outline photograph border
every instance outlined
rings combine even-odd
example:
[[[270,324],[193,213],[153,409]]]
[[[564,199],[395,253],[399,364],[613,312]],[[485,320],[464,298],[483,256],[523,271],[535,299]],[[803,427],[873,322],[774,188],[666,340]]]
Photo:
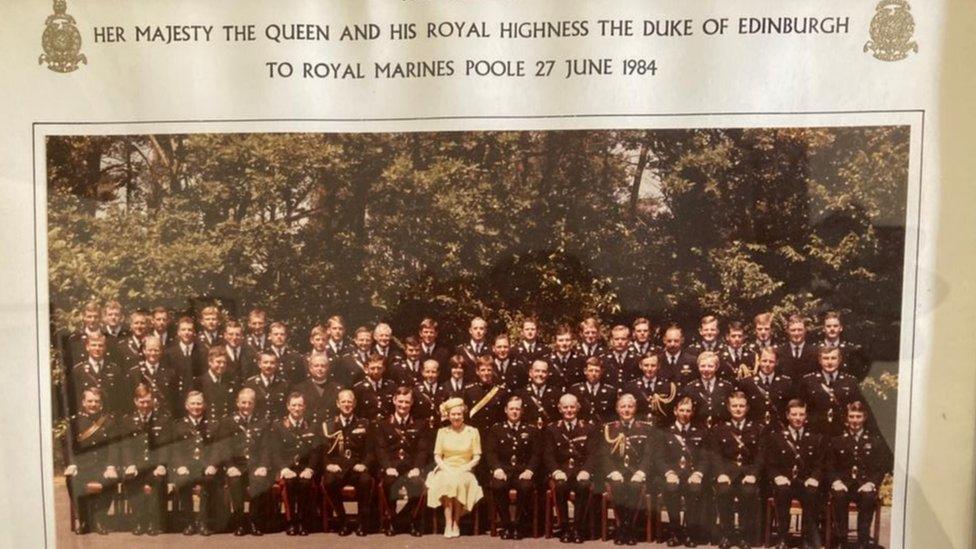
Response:
[[[908,179],[906,187],[905,256],[903,266],[900,350],[898,367],[899,389],[896,397],[895,445],[893,445],[895,482],[890,547],[904,547],[908,526],[906,518],[909,499],[913,402],[914,403],[915,370],[923,201],[924,197],[925,109],[815,110],[815,111],[730,111],[728,112],[550,114],[550,115],[454,115],[454,116],[378,117],[378,118],[210,118],[210,119],[114,120],[114,121],[34,121],[31,126],[35,318],[36,326],[39,459],[43,506],[44,548],[51,547],[50,540],[55,537],[54,525],[47,519],[54,516],[52,441],[50,427],[53,416],[50,386],[50,367],[44,359],[47,357],[52,334],[48,334],[46,150],[43,139],[49,135],[128,135],[133,131],[120,130],[119,127],[174,125],[151,133],[424,133],[465,131],[562,131],[563,130],[814,127],[814,124],[783,122],[775,125],[755,124],[755,117],[804,117],[805,116],[875,115],[910,115],[917,118],[896,124],[910,126]],[[580,127],[439,128],[380,129],[356,127],[375,123],[586,120],[700,118],[704,124],[700,125],[598,126],[582,124]],[[201,125],[209,126],[268,124],[349,124],[350,128],[247,129],[235,131],[214,128],[188,131],[175,129],[176,126]],[[816,127],[853,127],[853,126],[896,125],[879,119],[877,124],[831,123],[817,125]],[[720,124],[707,118],[744,117],[743,124]],[[57,129],[82,128],[84,131],[57,131]],[[102,127],[103,131],[96,133],[91,128]],[[917,151],[912,146],[918,140]]]

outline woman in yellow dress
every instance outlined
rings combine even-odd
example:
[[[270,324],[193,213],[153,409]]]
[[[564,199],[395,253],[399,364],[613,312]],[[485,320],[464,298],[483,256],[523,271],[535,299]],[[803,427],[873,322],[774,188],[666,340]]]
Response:
[[[480,461],[482,452],[479,432],[476,428],[466,425],[464,421],[467,409],[462,399],[457,397],[446,400],[441,406],[442,416],[446,415],[451,425],[438,429],[434,451],[435,468],[426,479],[428,505],[435,508],[440,504],[444,509],[445,525],[444,536],[450,538],[460,536],[458,521],[463,514],[470,511],[478,500],[483,496],[483,492],[472,471]]]

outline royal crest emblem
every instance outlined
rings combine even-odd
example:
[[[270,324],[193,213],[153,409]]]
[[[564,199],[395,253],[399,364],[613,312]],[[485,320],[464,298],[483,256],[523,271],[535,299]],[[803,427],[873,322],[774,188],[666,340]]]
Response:
[[[907,0],[881,0],[876,7],[876,13],[872,19],[870,26],[870,40],[864,44],[864,52],[872,51],[875,58],[884,61],[896,61],[906,58],[910,52],[918,53],[918,44],[912,40],[915,24]]]
[[[85,55],[80,53],[82,40],[73,17],[66,13],[66,0],[54,0],[54,13],[46,18],[46,26],[42,36],[42,46],[44,53],[39,56],[39,64],[47,64],[49,69],[56,72],[65,73],[71,72],[77,69],[79,63],[87,64],[87,59]]]

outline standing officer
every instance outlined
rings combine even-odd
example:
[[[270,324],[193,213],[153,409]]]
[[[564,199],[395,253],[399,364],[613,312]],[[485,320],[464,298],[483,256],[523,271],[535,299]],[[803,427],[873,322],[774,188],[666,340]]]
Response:
[[[325,332],[328,336],[324,351],[327,355],[330,361],[334,361],[345,355],[352,350],[352,346],[345,337],[346,329],[344,319],[338,315],[332,315],[326,322]]]
[[[438,324],[433,318],[423,318],[419,326],[419,337],[421,345],[421,360],[425,360],[432,359],[437,361],[440,367],[440,381],[445,382],[450,374],[448,361],[451,359],[452,354],[448,348],[437,343],[438,328]]]
[[[118,474],[114,465],[118,461],[112,444],[115,428],[112,416],[102,410],[102,390],[96,387],[83,389],[80,412],[71,418],[67,435],[67,465],[64,472],[70,496],[74,504],[79,522],[76,534],[85,534],[92,530],[100,534],[108,534],[105,524],[113,490],[118,480]]]
[[[840,348],[844,359],[840,370],[853,376],[861,382],[869,371],[870,363],[864,353],[862,346],[841,337],[844,329],[840,313],[833,311],[825,313],[823,324],[823,340],[818,343],[818,347]]]
[[[438,381],[440,366],[437,360],[430,358],[423,361],[422,370],[422,381],[415,385],[413,391],[413,399],[414,405],[412,409],[414,417],[425,424],[430,429],[440,425],[441,421],[440,414],[440,405],[449,397],[445,386]]]
[[[673,324],[665,331],[663,339],[664,347],[660,355],[660,363],[663,375],[677,384],[680,390],[687,384],[696,379],[698,375],[696,355],[683,347],[684,339],[681,328]]]
[[[779,429],[782,425],[787,412],[787,404],[794,394],[794,383],[789,377],[777,372],[777,355],[775,349],[767,347],[759,351],[759,368],[755,375],[739,380],[740,389],[746,394],[749,404],[749,416],[751,420],[761,424],[768,429]]]
[[[587,317],[579,324],[580,332],[580,341],[576,349],[577,353],[585,358],[598,357],[605,354],[607,347],[603,340],[600,332],[601,328],[600,322],[594,317]]]
[[[546,357],[551,369],[550,375],[552,382],[567,387],[582,382],[584,377],[583,373],[587,359],[573,349],[573,330],[568,324],[562,324],[557,327],[552,352]]]
[[[234,401],[238,386],[235,378],[226,372],[227,356],[223,348],[215,346],[210,348],[207,354],[207,358],[209,367],[208,371],[199,377],[196,382],[196,389],[204,393],[204,399],[207,404],[207,418],[212,424],[216,424],[225,417],[231,414],[234,408]]]
[[[319,457],[319,439],[305,418],[305,402],[301,393],[291,392],[287,400],[287,416],[272,423],[267,438],[272,470],[276,472],[276,478],[284,483],[283,497],[287,503],[286,516],[289,522],[285,533],[290,536],[298,535],[305,536],[313,516],[312,487],[316,461]]]
[[[777,348],[779,370],[794,380],[802,379],[805,375],[817,371],[817,348],[806,341],[807,325],[806,319],[799,315],[791,315],[787,322],[788,341]]]
[[[421,536],[422,511],[417,506],[424,489],[424,478],[432,453],[431,434],[426,421],[414,419],[412,415],[413,393],[412,388],[400,386],[396,389],[393,399],[394,413],[377,424],[376,455],[381,473],[383,492],[391,510],[395,510],[400,490],[406,490],[407,504],[392,517],[385,533],[390,536],[404,530],[408,524],[411,536]]]
[[[85,348],[87,356],[85,360],[76,364],[67,379],[66,388],[66,400],[68,404],[68,413],[73,414],[78,412],[84,390],[90,388],[97,388],[101,390],[103,406],[106,412],[119,416],[130,408],[128,399],[125,395],[125,386],[122,371],[115,363],[105,360],[106,350],[106,336],[100,333],[91,335],[86,339]]]
[[[647,318],[640,317],[633,321],[632,326],[633,340],[630,345],[631,352],[638,357],[642,357],[648,354],[656,354],[660,352],[660,348],[653,343],[653,333],[651,323]]]
[[[181,317],[177,322],[175,341],[165,349],[161,361],[162,367],[175,373],[179,384],[178,394],[181,400],[191,390],[195,390],[195,380],[206,372],[208,366],[206,349],[196,341],[193,318],[188,317]]]
[[[273,322],[270,327],[268,338],[269,343],[268,349],[274,353],[278,360],[278,375],[284,378],[289,387],[302,381],[306,374],[306,363],[302,356],[288,345],[288,330],[286,324],[279,322]]]
[[[251,354],[255,356],[268,349],[269,343],[268,335],[266,331],[267,323],[267,314],[263,309],[257,308],[253,308],[248,314],[247,326],[248,332],[245,338],[245,344],[249,349]]]
[[[704,352],[718,352],[720,345],[719,333],[720,334],[718,318],[713,315],[706,315],[700,319],[699,334],[699,339],[688,348],[689,352],[698,355]]]
[[[219,422],[216,429],[216,462],[224,469],[232,510],[232,526],[235,535],[240,536],[250,533],[257,536],[262,535],[262,529],[267,529],[271,509],[270,500],[269,449],[267,444],[270,429],[269,422],[255,414],[256,396],[252,389],[245,388],[238,393],[235,401],[236,411]],[[245,493],[250,493],[250,516],[245,519],[244,509]]]
[[[847,540],[848,507],[851,500],[857,503],[857,547],[870,547],[870,527],[878,501],[878,491],[886,473],[890,471],[891,456],[884,441],[876,434],[868,432],[865,428],[868,410],[864,402],[856,401],[847,405],[846,426],[844,433],[831,439],[828,454],[828,473],[827,480],[831,482],[830,488],[834,513],[833,524],[836,540]]]
[[[734,384],[737,380],[751,376],[756,371],[756,354],[745,346],[745,329],[742,323],[738,321],[731,321],[728,326],[726,337],[726,343],[719,352],[720,362],[718,377]]]
[[[169,415],[156,409],[156,399],[151,389],[145,385],[139,385],[134,392],[134,411],[122,417],[118,425],[121,449],[121,462],[124,469],[123,488],[127,499],[134,512],[134,523],[132,531],[134,535],[157,535],[161,532],[163,505],[167,485],[166,480],[167,471],[166,460],[167,430],[171,423]]]
[[[353,530],[344,510],[341,493],[344,486],[350,485],[355,487],[358,507],[357,525],[355,532],[357,536],[365,536],[372,510],[373,480],[370,470],[375,457],[373,428],[370,421],[355,414],[357,402],[354,392],[350,390],[341,390],[338,395],[336,404],[338,414],[324,421],[319,428],[323,441],[322,455],[324,463],[322,478],[323,487],[331,499],[335,511],[341,524],[339,534],[343,536],[349,535]],[[383,365],[383,358],[377,357],[379,366]]]
[[[787,428],[780,430],[772,431],[767,438],[764,454],[768,477],[772,479],[779,541],[776,549],[786,549],[790,518],[790,505],[793,498],[800,500],[803,512],[802,528],[805,547],[820,547],[819,522],[821,510],[820,485],[823,475],[826,440],[823,435],[811,432],[806,426],[807,415],[805,402],[794,398],[787,405]]]
[[[727,403],[728,398],[735,389],[732,384],[716,377],[720,359],[716,353],[709,351],[702,351],[697,358],[699,378],[685,385],[680,394],[693,400],[695,407],[695,421],[697,426],[706,431],[715,425],[729,418]]]
[[[631,394],[623,394],[617,400],[616,408],[619,419],[606,424],[596,435],[600,458],[599,470],[605,474],[607,488],[611,495],[617,527],[614,541],[615,545],[636,545],[636,522],[639,514],[641,502],[646,490],[647,474],[651,469],[654,444],[652,428],[636,420],[636,400]]]
[[[555,386],[548,382],[549,376],[548,365],[544,359],[537,359],[532,364],[529,371],[530,383],[516,392],[523,402],[523,420],[541,429],[559,418],[558,403],[564,388]]]
[[[545,355],[547,351],[538,337],[538,323],[536,319],[531,317],[526,317],[522,322],[519,342],[513,349],[512,354],[524,364],[529,364]]]
[[[293,386],[292,391],[303,395],[309,423],[317,425],[336,414],[335,404],[339,391],[343,389],[338,383],[330,379],[331,362],[324,353],[311,355],[308,359],[308,377],[303,381]]]
[[[393,410],[392,398],[397,385],[394,381],[384,377],[386,366],[386,359],[376,353],[369,357],[366,367],[366,377],[355,384],[352,388],[356,398],[357,413],[360,417],[372,422],[381,420],[388,416]]]
[[[139,384],[145,384],[152,390],[157,402],[157,408],[173,416],[181,415],[183,410],[180,404],[181,397],[179,393],[181,385],[180,381],[175,371],[162,364],[160,360],[163,352],[162,344],[158,337],[153,335],[146,337],[143,341],[143,360],[129,369],[127,373],[128,379],[128,392],[132,393]]]
[[[630,382],[638,378],[641,374],[639,366],[639,357],[630,350],[630,333],[628,327],[621,325],[617,325],[612,328],[611,332],[610,347],[602,356],[604,371],[604,378],[617,387],[623,387]]]
[[[477,362],[480,357],[491,355],[491,350],[486,340],[487,330],[487,323],[482,317],[476,317],[471,320],[468,331],[470,336],[469,341],[457,346],[455,354],[460,355],[464,358],[466,369],[466,380],[473,381],[475,378],[475,374]]]
[[[216,487],[217,465],[213,444],[216,427],[209,424],[204,416],[205,406],[203,393],[197,391],[189,391],[184,403],[186,414],[180,418],[175,420],[171,428],[170,467],[177,494],[180,523],[185,525],[183,532],[186,536],[198,533],[204,536],[211,535],[211,522],[213,494]],[[192,498],[194,487],[199,487],[200,503],[199,512],[195,521],[193,517],[193,502]]]
[[[677,394],[677,386],[669,380],[659,375],[659,355],[646,354],[640,360],[641,377],[624,387],[624,392],[634,395],[637,402],[639,420],[656,427],[666,427],[671,421],[673,404]]]
[[[595,442],[594,434],[597,430],[596,426],[590,422],[578,418],[580,406],[577,398],[571,394],[565,394],[559,400],[559,410],[562,418],[546,427],[543,433],[544,447],[543,462],[546,474],[553,484],[562,532],[559,540],[564,543],[580,543],[591,536],[589,525],[589,502],[592,491],[592,467],[595,466],[594,451],[590,450]],[[569,521],[568,506],[570,494],[575,494],[574,515],[572,525]]]
[[[399,386],[413,387],[418,383],[422,381],[422,371],[423,363],[421,359],[422,354],[420,340],[415,336],[408,336],[404,341],[404,352],[403,356],[397,356],[389,370],[388,376]]]
[[[512,394],[528,382],[528,367],[522,360],[511,355],[509,337],[505,334],[501,334],[495,337],[492,349],[492,359],[495,372],[494,377],[496,382],[504,386]]]
[[[672,548],[683,543],[688,547],[695,547],[700,536],[702,484],[708,473],[708,461],[703,446],[706,431],[691,424],[694,413],[694,400],[688,397],[682,397],[675,407],[675,421],[664,430],[662,447],[656,454],[655,466],[658,476],[658,485],[663,487],[665,505],[668,510],[671,532],[667,545]],[[682,499],[684,499],[684,528],[680,524]]]
[[[259,373],[247,379],[243,387],[253,390],[257,400],[255,413],[260,417],[273,421],[285,415],[285,399],[288,393],[288,382],[278,375],[278,357],[271,349],[259,352],[258,365]]]
[[[853,376],[839,372],[840,365],[842,361],[842,351],[838,348],[821,347],[816,350],[820,367],[819,372],[807,374],[801,381],[800,395],[810,407],[809,414],[811,428],[830,437],[842,434],[846,418],[846,406],[855,401],[864,401],[857,380]]]
[[[754,523],[758,508],[758,491],[757,484],[762,468],[760,445],[763,435],[762,426],[747,419],[748,404],[745,394],[736,390],[728,397],[729,421],[718,423],[708,432],[705,446],[713,459],[709,467],[715,486],[715,492],[721,525],[722,538],[719,545],[721,549],[727,549],[732,546],[732,540],[737,538],[741,547],[748,547],[748,540],[755,538]],[[737,497],[739,501],[739,528],[734,529],[733,512],[733,500]]]
[[[82,326],[78,329],[67,336],[62,345],[64,366],[69,369],[74,365],[80,362],[83,362],[86,357],[86,348],[88,338],[96,334],[101,334],[101,326],[99,322],[101,312],[101,308],[97,302],[92,301],[85,304],[82,313]]]
[[[618,391],[617,387],[603,381],[603,371],[602,362],[599,357],[591,357],[586,360],[584,372],[584,381],[570,387],[569,392],[577,397],[581,404],[583,417],[595,423],[600,424],[611,421],[616,417],[615,409]]]
[[[505,409],[506,421],[493,425],[488,433],[485,453],[488,467],[491,473],[490,487],[496,511],[500,517],[502,531],[500,535],[502,539],[523,539],[531,521],[532,499],[535,495],[535,471],[539,468],[542,448],[540,432],[536,427],[522,422],[522,401],[517,395],[507,399]],[[512,488],[517,492],[517,505],[516,520],[512,521],[509,508],[509,492]]]
[[[469,411],[469,421],[471,425],[477,428],[483,437],[487,437],[490,429],[494,424],[504,420],[506,403],[510,395],[503,385],[495,382],[492,358],[485,356],[477,358],[477,370],[478,382],[471,384],[464,389],[463,396]]]

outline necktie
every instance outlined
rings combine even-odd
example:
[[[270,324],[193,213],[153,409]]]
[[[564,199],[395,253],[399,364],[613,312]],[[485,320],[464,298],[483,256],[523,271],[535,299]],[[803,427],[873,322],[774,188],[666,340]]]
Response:
[[[800,350],[799,346],[794,345],[793,348],[793,354],[794,358],[800,358]]]
[[[677,361],[677,357],[675,356],[671,356],[670,358],[669,356],[670,365],[672,366],[676,366]]]

